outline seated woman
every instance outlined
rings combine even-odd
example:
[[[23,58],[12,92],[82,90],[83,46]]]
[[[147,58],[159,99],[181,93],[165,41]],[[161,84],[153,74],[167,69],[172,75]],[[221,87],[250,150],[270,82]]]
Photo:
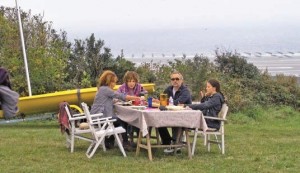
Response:
[[[0,68],[0,107],[2,111],[3,109],[3,114],[5,118],[5,119],[9,119],[17,115],[18,109],[17,105],[19,100],[19,94],[16,92],[12,90],[9,78],[9,75],[7,70],[3,68]]]
[[[201,102],[200,104],[188,104],[184,105],[187,106],[192,109],[197,110],[201,110],[204,115],[207,116],[218,117],[218,113],[221,111],[222,105],[225,101],[224,95],[223,95],[221,91],[219,82],[218,81],[214,79],[211,79],[207,81],[206,86],[206,92],[204,97],[202,93],[202,97]],[[208,126],[208,127],[218,129],[220,128],[220,121],[214,120],[208,120],[207,118],[206,122]]]
[[[147,91],[143,89],[143,88],[139,82],[139,76],[136,72],[132,71],[127,71],[124,76],[123,78],[123,82],[124,82],[119,88],[117,91],[120,93],[123,93],[134,96],[140,96],[141,93],[147,93]]]
[[[116,126],[121,125],[123,126],[123,122],[119,119],[117,117],[114,112],[113,106],[114,104],[114,99],[117,99],[125,101],[128,100],[140,99],[140,97],[134,96],[129,95],[125,93],[115,92],[113,89],[118,79],[115,73],[109,70],[107,70],[103,72],[99,79],[98,88],[98,89],[91,108],[91,114],[102,113],[104,114],[104,117],[112,117],[118,120],[114,123]],[[105,144],[107,148],[111,148],[113,145],[114,141],[114,137],[112,135],[110,138],[105,140]],[[128,141],[123,141],[124,149],[128,148],[127,143],[128,145]],[[127,134],[123,132],[122,137],[126,139]]]
[[[119,88],[117,91],[117,92],[133,96],[139,96],[142,94],[146,94],[147,92],[147,91],[143,89],[143,88],[139,82],[139,76],[136,72],[132,71],[127,71],[124,76],[123,78],[123,82],[124,82]],[[125,129],[128,129],[128,135],[133,135],[133,131],[139,132],[137,128],[130,126],[125,122],[123,124]],[[128,142],[128,136],[125,136],[125,138],[123,138],[123,141]],[[124,145],[133,146],[133,142],[132,144],[126,144]]]

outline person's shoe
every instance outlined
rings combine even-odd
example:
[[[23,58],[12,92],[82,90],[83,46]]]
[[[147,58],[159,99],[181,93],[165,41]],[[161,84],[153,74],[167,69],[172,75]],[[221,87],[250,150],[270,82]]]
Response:
[[[175,153],[177,154],[181,154],[181,148],[179,147],[175,149]]]
[[[133,149],[130,143],[131,142],[125,141],[127,142],[123,142],[123,147],[125,151],[129,152],[133,151]]]
[[[104,143],[105,143],[105,147],[108,149],[112,149],[114,146],[115,139],[114,136],[109,136],[111,137],[106,137]]]
[[[174,149],[170,147],[165,149],[164,148],[164,153],[169,154],[169,153],[173,153],[174,151]]]
[[[137,144],[133,142],[130,142],[132,148],[136,148],[137,146]]]
[[[104,142],[105,144],[105,148],[107,149],[111,149],[112,148],[110,143],[108,139],[106,138]]]

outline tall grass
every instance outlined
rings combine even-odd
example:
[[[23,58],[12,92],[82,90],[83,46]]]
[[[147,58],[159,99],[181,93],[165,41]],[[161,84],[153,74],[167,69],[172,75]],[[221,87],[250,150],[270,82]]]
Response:
[[[213,146],[211,152],[207,152],[202,139],[198,138],[197,149],[192,160],[188,160],[186,150],[182,150],[182,154],[174,155],[165,155],[161,149],[157,149],[153,151],[154,160],[151,163],[148,159],[147,154],[143,149],[140,155],[136,157],[134,152],[127,152],[128,156],[125,159],[117,148],[103,152],[100,148],[91,160],[84,155],[89,143],[76,139],[75,150],[72,154],[65,146],[65,137],[61,134],[56,120],[31,121],[12,124],[0,125],[0,158],[1,172],[100,172],[194,172],[298,172],[300,169],[300,128],[299,124],[300,120],[300,114],[292,109],[285,107],[277,108],[258,108],[252,111],[236,114],[232,114],[228,116],[228,121],[225,126],[226,134],[225,140],[226,144],[226,151],[225,155],[221,155],[217,146]]]

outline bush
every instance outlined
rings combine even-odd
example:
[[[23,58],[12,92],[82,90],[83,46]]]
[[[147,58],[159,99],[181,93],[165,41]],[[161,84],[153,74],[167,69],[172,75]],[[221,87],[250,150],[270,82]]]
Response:
[[[274,77],[265,72],[261,73],[253,64],[248,64],[244,58],[232,53],[216,54],[215,64],[206,57],[196,55],[193,59],[188,59],[184,57],[170,61],[166,64],[152,64],[150,68],[138,68],[140,74],[153,74],[152,78],[157,80],[153,81],[156,85],[156,94],[157,98],[162,91],[169,85],[169,76],[172,71],[176,70],[182,73],[184,77],[184,83],[188,86],[191,91],[192,97],[194,101],[199,99],[199,91],[205,89],[206,81],[211,78],[214,78],[220,81],[222,91],[225,96],[231,112],[246,111],[251,110],[255,112],[247,112],[247,117],[256,118],[257,111],[257,107],[262,106],[284,105],[296,108],[300,108],[300,89],[296,78],[291,76],[278,75]]]

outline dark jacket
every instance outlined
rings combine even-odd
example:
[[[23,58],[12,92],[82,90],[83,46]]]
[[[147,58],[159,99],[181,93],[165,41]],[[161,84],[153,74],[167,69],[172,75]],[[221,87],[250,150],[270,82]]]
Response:
[[[17,106],[19,99],[19,94],[16,92],[12,90],[9,78],[9,75],[7,70],[1,67],[0,68],[0,108],[1,110],[2,108],[5,119],[9,119],[15,116],[18,111],[18,107]]]
[[[0,85],[6,86],[10,89],[12,89],[11,84],[9,79],[9,75],[7,70],[1,67],[0,68]]]
[[[201,110],[202,112],[205,116],[218,117],[218,114],[220,111],[224,102],[224,96],[220,93],[216,93],[211,96],[207,97],[206,97],[203,99],[202,99],[200,104],[196,104],[186,105],[195,110]],[[219,129],[220,127],[220,121],[214,120],[206,120],[208,127],[213,128]]]
[[[182,84],[178,90],[178,92],[177,90],[174,96],[173,95],[173,86],[170,86],[165,89],[164,93],[168,95],[168,98],[171,97],[173,98],[173,103],[174,105],[181,104],[191,104],[191,102],[192,104],[191,95],[188,89],[185,85]]]
[[[0,85],[0,101],[1,109],[3,110],[3,114],[5,118],[5,119],[9,119],[15,116],[17,116],[16,115],[18,111],[18,106],[17,106],[19,99],[19,94],[16,92],[12,90],[7,86]]]

